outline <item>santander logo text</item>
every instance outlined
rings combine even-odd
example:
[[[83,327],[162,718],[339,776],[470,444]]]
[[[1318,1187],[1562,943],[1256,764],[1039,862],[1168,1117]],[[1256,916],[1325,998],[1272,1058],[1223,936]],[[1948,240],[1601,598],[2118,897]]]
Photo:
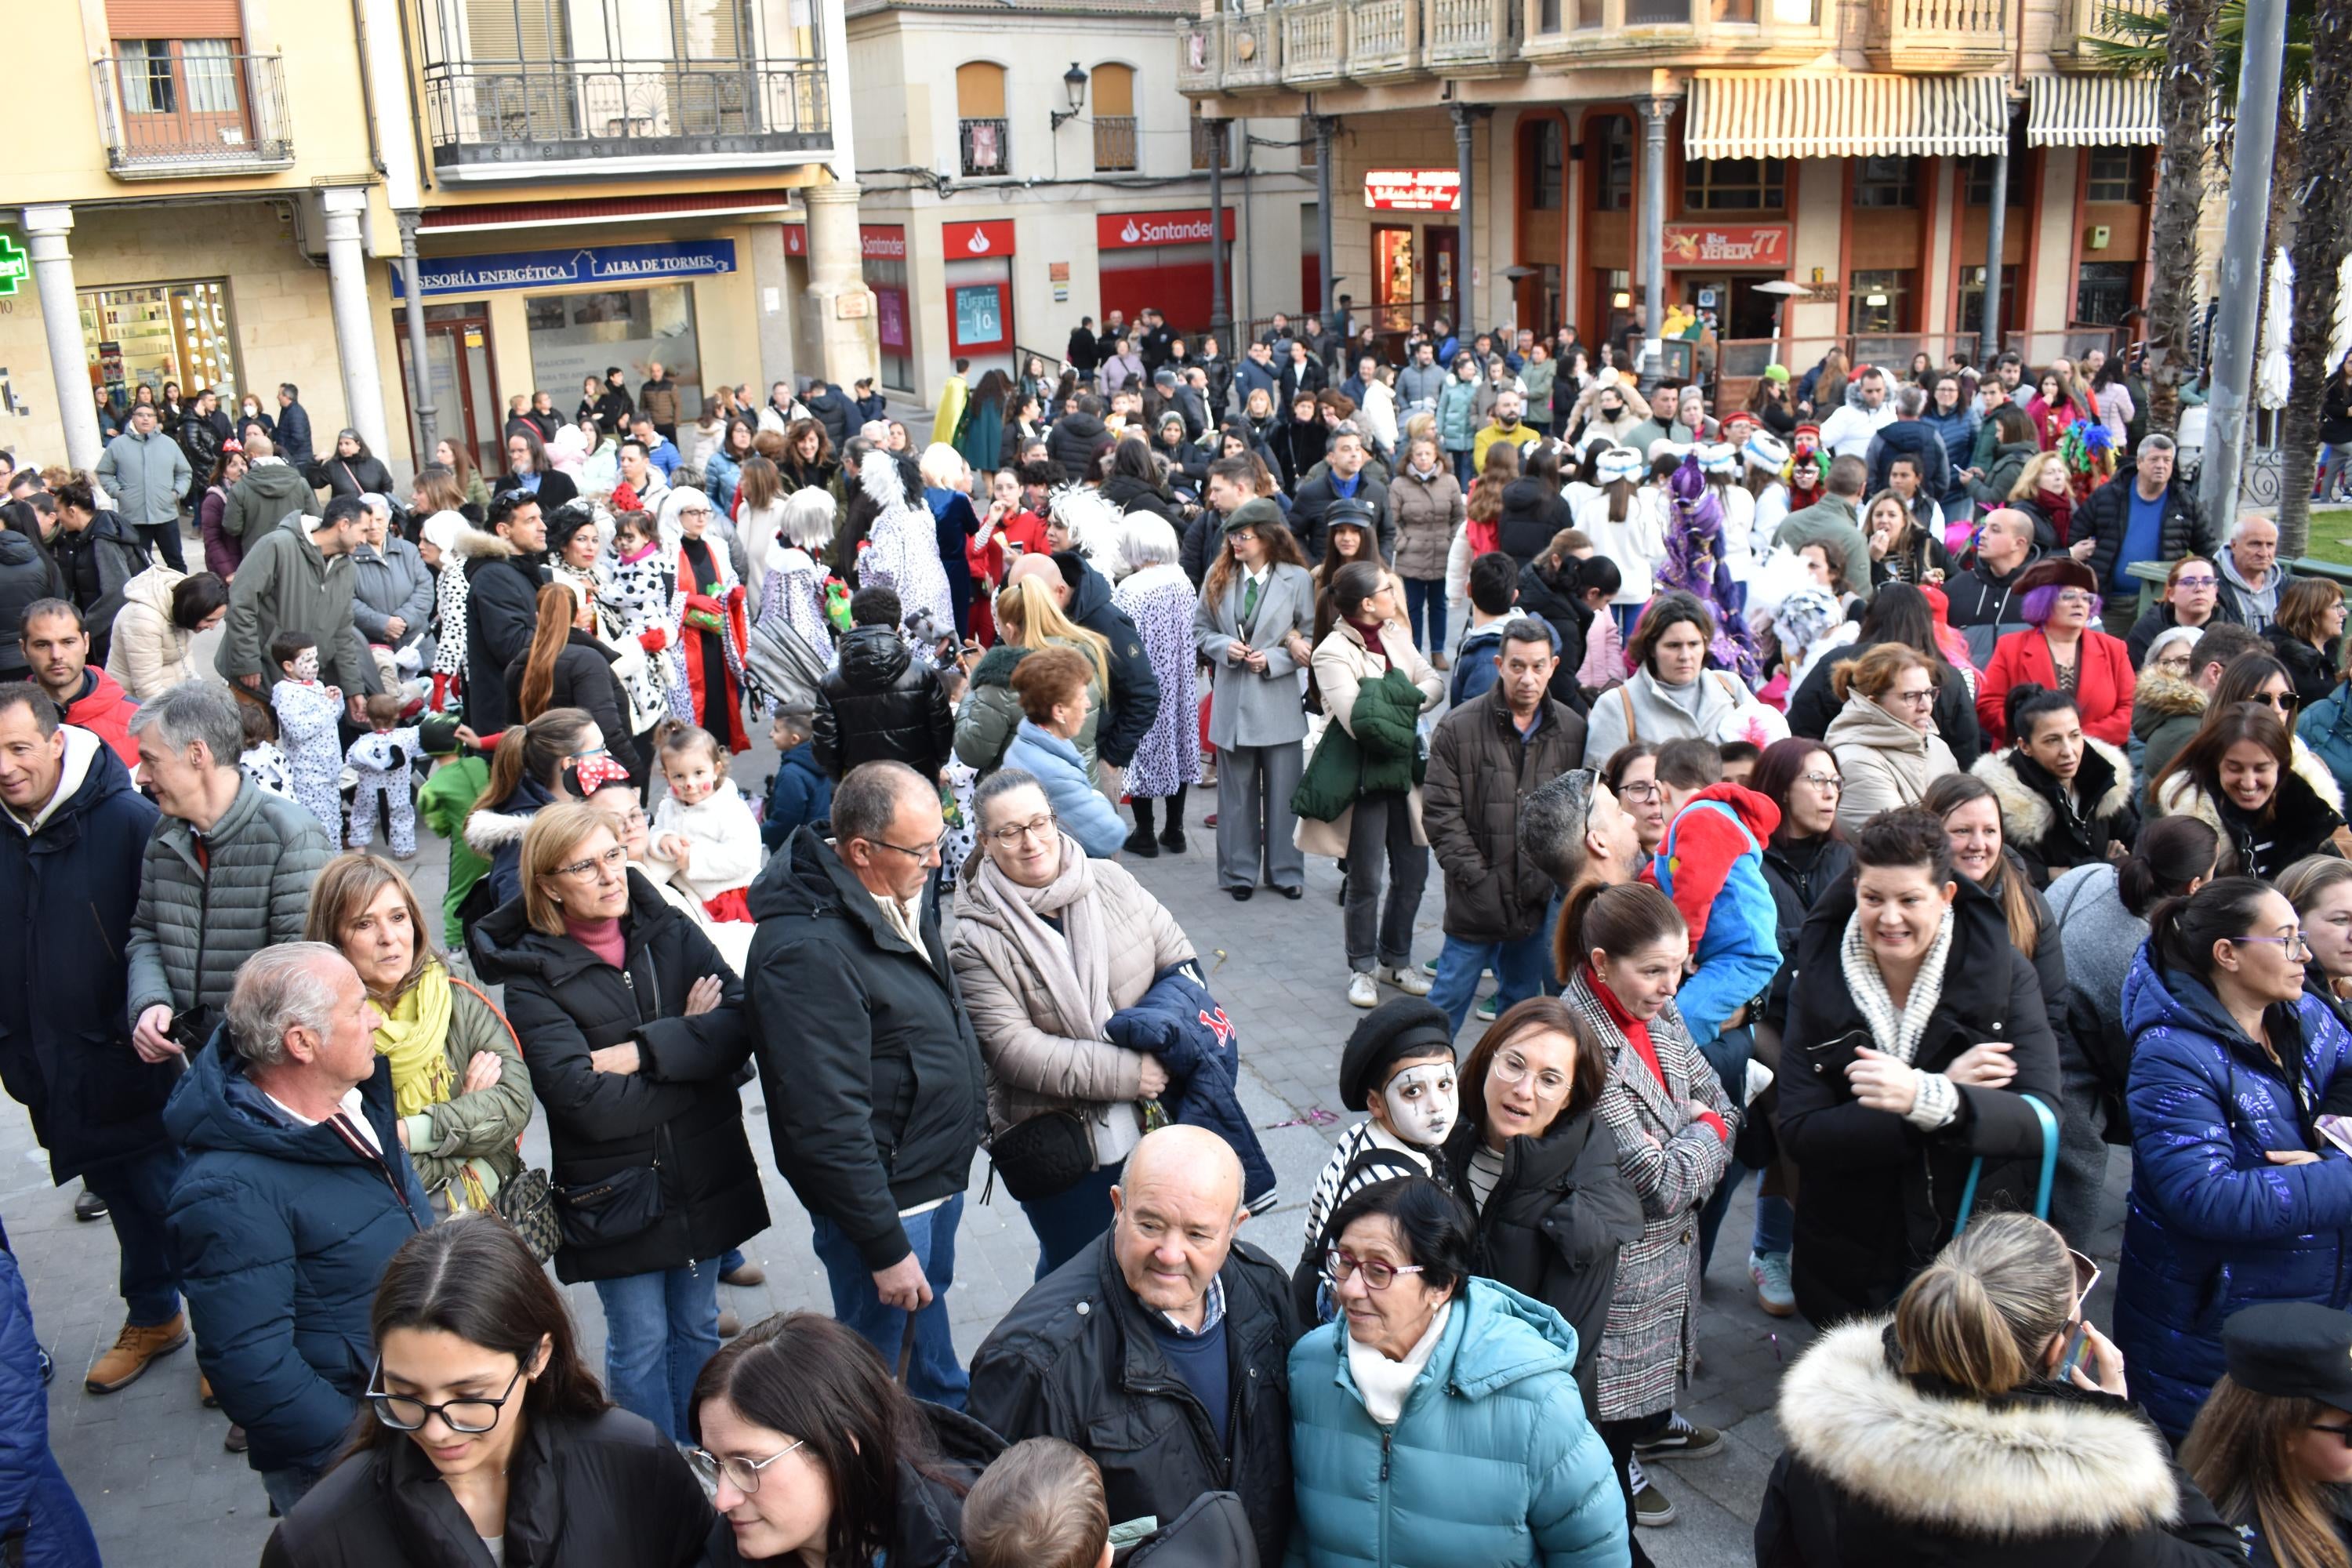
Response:
[[[1130,218],[1120,231],[1120,237],[1126,243],[1131,245],[1140,243],[1143,237],[1143,229]]]
[[[968,240],[967,248],[971,254],[980,255],[987,253],[992,247],[984,229],[975,228]]]

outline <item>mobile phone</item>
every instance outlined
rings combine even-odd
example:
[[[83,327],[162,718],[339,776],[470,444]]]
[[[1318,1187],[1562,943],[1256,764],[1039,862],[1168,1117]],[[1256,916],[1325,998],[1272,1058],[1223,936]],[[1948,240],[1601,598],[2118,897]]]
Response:
[[[2069,1248],[2069,1255],[2074,1276],[2074,1324],[2063,1345],[2054,1375],[2061,1384],[2071,1384],[2074,1372],[2087,1364],[2090,1352],[2089,1327],[2085,1314],[2087,1300],[2102,1278],[2102,1269],[2096,1262],[2081,1252]]]
[[[2074,1373],[2087,1363],[2090,1347],[2088,1324],[2078,1321],[2064,1344],[2054,1373],[2055,1381],[2064,1384],[2072,1384]]]

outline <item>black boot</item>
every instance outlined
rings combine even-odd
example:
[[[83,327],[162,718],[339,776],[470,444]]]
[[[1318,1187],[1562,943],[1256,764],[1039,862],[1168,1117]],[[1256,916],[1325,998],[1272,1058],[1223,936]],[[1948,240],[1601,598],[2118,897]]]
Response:
[[[1152,803],[1150,797],[1133,796],[1130,802],[1135,818],[1135,826],[1123,846],[1127,853],[1141,858],[1157,858],[1160,850],[1154,833]]]
[[[1172,796],[1169,797],[1166,825],[1160,836],[1160,847],[1171,853],[1185,853],[1187,847],[1184,827],[1185,788],[1180,784]]]

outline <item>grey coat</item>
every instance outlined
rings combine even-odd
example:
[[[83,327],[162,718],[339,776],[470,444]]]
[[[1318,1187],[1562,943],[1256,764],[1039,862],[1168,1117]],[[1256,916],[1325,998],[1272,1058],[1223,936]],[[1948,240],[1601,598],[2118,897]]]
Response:
[[[399,648],[420,642],[428,628],[434,607],[436,581],[415,544],[389,531],[382,549],[362,543],[352,555],[354,587],[352,619],[366,640]],[[398,615],[406,626],[398,639],[387,636],[386,619]]]
[[[1237,567],[1218,600],[1213,604],[1206,588],[1194,614],[1194,647],[1213,668],[1209,740],[1217,748],[1295,744],[1304,740],[1307,729],[1298,673],[1301,668],[1283,645],[1291,630],[1309,638],[1313,633],[1315,592],[1312,579],[1303,566],[1277,563],[1271,567],[1246,642],[1267,656],[1263,674],[1228,659],[1225,653],[1244,633],[1240,616],[1247,579]]]
[[[376,669],[353,623],[354,573],[351,555],[327,558],[311,537],[302,514],[289,517],[251,542],[231,584],[230,605],[215,666],[232,683],[247,674],[261,674],[266,686],[278,678],[268,658],[268,643],[280,631],[302,631],[316,639],[324,678],[349,697],[378,689]]]
[[[225,1006],[240,964],[260,948],[301,939],[311,884],[334,851],[324,829],[305,808],[245,780],[229,807],[205,837],[205,858],[199,859],[192,825],[168,815],[161,818],[145,849],[139,895],[128,939],[128,1010],[131,1021],[158,1004],[180,1012],[194,1005]]]
[[[138,527],[176,521],[180,499],[190,488],[194,473],[181,446],[160,429],[146,437],[127,430],[107,444],[92,474],[100,486],[115,500],[116,509],[127,522]]]

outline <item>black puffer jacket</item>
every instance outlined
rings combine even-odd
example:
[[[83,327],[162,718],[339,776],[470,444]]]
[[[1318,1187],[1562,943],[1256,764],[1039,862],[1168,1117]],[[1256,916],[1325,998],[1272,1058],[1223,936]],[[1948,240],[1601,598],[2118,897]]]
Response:
[[[1262,1563],[1280,1563],[1288,1540],[1293,1507],[1287,1352],[1301,1332],[1286,1273],[1264,1254],[1237,1240],[1218,1276],[1224,1292],[1233,1399],[1227,1452],[1217,1451],[1212,1417],[1165,1360],[1141,1306],[1124,1282],[1108,1234],[1028,1290],[989,1334],[972,1361],[969,1413],[1010,1441],[1053,1436],[1084,1447],[1100,1467],[1111,1518],[1174,1520],[1205,1492],[1237,1491],[1253,1523]]]
[[[518,897],[474,927],[469,944],[481,979],[504,985],[505,1006],[531,1076],[532,1090],[548,1114],[557,1212],[565,1234],[554,1262],[565,1283],[637,1275],[717,1258],[767,1227],[769,1214],[743,1124],[739,1089],[751,1051],[742,984],[700,931],[632,869],[628,913],[623,918],[626,970],[614,969],[572,938],[530,929]],[[596,1072],[589,1063],[593,1050],[635,1041],[642,1059],[635,1074]],[[722,998],[716,1009],[690,1017],[684,1012],[690,985],[709,974],[721,977]]]
[[[1165,495],[1142,480],[1129,476],[1118,475],[1107,481],[1101,488],[1102,496],[1124,513],[1147,513],[1157,516],[1175,526],[1178,521],[1177,510]],[[1167,452],[1172,462],[1178,455]]]
[[[1547,557],[1539,555],[1519,568],[1517,612],[1541,619],[1551,626],[1558,639],[1557,664],[1548,688],[1550,696],[1581,717],[1590,714],[1590,701],[1579,679],[1595,612],[1577,597],[1549,567]]]
[[[575,627],[556,658],[549,699],[542,708],[578,708],[592,717],[614,757],[638,777],[646,760],[638,756],[632,738],[626,696],[613,668],[619,655],[589,634]],[[505,691],[513,721],[523,719],[522,691],[529,650],[508,663],[504,674]]]
[[[961,1537],[962,1500],[990,1463],[1006,1446],[1003,1439],[969,1416],[939,1405],[917,1401],[917,1412],[929,1433],[937,1453],[928,1474],[901,1459],[898,1467],[892,1528],[880,1559],[893,1568],[967,1568],[970,1559]],[[742,1558],[731,1526],[723,1516],[713,1522],[702,1561],[704,1568],[735,1568],[755,1560]]]
[[[806,1208],[839,1226],[875,1270],[910,1256],[899,1214],[964,1192],[986,1121],[982,1058],[940,933],[935,900],[925,901],[919,953],[883,918],[871,895],[827,843],[825,826],[802,827],[753,882],[747,901],[758,926],[747,964],[746,1005],[765,1093],[778,1166]]]
[[[2012,946],[1998,903],[1963,878],[1952,909],[1957,921],[1939,996],[1912,1065],[1939,1073],[1973,1043],[2009,1041],[2017,1073],[2006,1089],[1956,1086],[1959,1115],[1937,1131],[1923,1131],[1895,1113],[1865,1108],[1854,1099],[1844,1070],[1861,1047],[1876,1045],[1844,975],[1840,951],[1857,900],[1851,884],[1827,890],[1813,907],[1799,938],[1780,1077],[1780,1145],[1806,1174],[1796,1201],[1793,1283],[1799,1307],[1816,1326],[1888,1310],[1908,1279],[1949,1239],[1972,1158],[1987,1160],[1977,1200],[1979,1213],[2030,1196],[2043,1148],[2040,1121],[2022,1098],[2031,1094],[2054,1111],[2060,1104],[2058,1055],[2034,963]]]
[[[1550,879],[1530,862],[1517,844],[1517,815],[1526,795],[1584,763],[1585,723],[1557,702],[1544,703],[1541,725],[1523,742],[1499,681],[1480,697],[1446,714],[1431,737],[1422,813],[1427,837],[1444,880],[1444,928],[1447,936],[1475,943],[1522,940],[1543,930],[1554,890]]]
[[[543,1415],[526,1424],[508,1471],[509,1498],[504,1528],[505,1562],[517,1564],[563,1564],[565,1568],[684,1568],[697,1562],[716,1516],[678,1452],[643,1418],[615,1407],[590,1419]],[[423,1451],[414,1442],[396,1440],[346,1460],[328,1474],[275,1530],[260,1559],[266,1568],[470,1568],[485,1560],[480,1534]]]
[[[2088,563],[2103,590],[2113,580],[2126,532],[2137,476],[2137,461],[2127,461],[2073,511],[2066,542],[2070,545],[2089,537],[2097,541]],[[2156,560],[2171,561],[2191,552],[2211,558],[2218,543],[2215,532],[2200,522],[2194,499],[2177,474],[2166,487]]]
[[[1558,1118],[1541,1138],[1512,1137],[1502,1152],[1503,1173],[1483,1207],[1477,1205],[1469,1179],[1469,1161],[1483,1134],[1466,1119],[1457,1125],[1440,1155],[1443,1179],[1477,1216],[1475,1271],[1554,1308],[1577,1333],[1577,1376],[1588,1414],[1596,1412],[1597,1359],[1614,1289],[1620,1249],[1641,1238],[1644,1224],[1643,1202],[1620,1170],[1616,1140],[1593,1107]]]
[[[2333,691],[2336,682],[2336,657],[2275,624],[2265,628],[2263,635],[2273,652],[2286,668],[2303,710],[2315,707]]]
[[[1570,513],[1557,489],[1534,478],[1522,478],[1507,484],[1502,494],[1502,509],[1496,523],[1499,550],[1525,564],[1547,552],[1555,535],[1570,526]]]
[[[864,626],[852,630],[840,643],[836,662],[820,681],[813,736],[816,761],[836,780],[859,764],[874,761],[902,761],[928,778],[937,779],[953,752],[954,716],[936,670],[914,659],[894,627]]]
[[[60,596],[64,590],[63,581],[47,551],[28,534],[0,528],[0,680],[17,681],[27,679],[30,667],[20,644],[24,610],[37,600]]]
[[[1785,958],[1767,994],[1762,1019],[1777,1029],[1785,1027],[1793,965],[1785,956],[1795,953],[1800,934],[1810,909],[1830,890],[1848,881],[1853,869],[1852,847],[1841,837],[1822,837],[1792,847],[1777,839],[1767,842],[1762,850],[1762,869],[1776,906],[1776,944]]]
[[[527,653],[537,626],[536,595],[545,578],[541,558],[519,554],[504,538],[479,531],[470,531],[459,542],[467,580],[465,718],[478,734],[488,736],[504,730],[519,717],[509,701],[505,674],[509,665]]]
[[[393,495],[394,488],[388,468],[373,455],[349,458],[331,455],[311,464],[304,476],[315,489],[327,489],[330,500],[369,493]],[[209,472],[208,465],[198,468],[200,473]]]
[[[1097,753],[1103,763],[1125,770],[1159,714],[1160,687],[1133,620],[1113,602],[1108,578],[1066,551],[1054,557],[1067,581],[1074,564],[1078,572],[1064,612],[1072,622],[1104,637],[1108,645],[1109,697],[1095,734]]]
[[[1107,427],[1099,417],[1081,411],[1062,416],[1050,426],[1047,437],[1049,458],[1062,468],[1066,478],[1075,482],[1086,477],[1094,449],[1109,437]]]

